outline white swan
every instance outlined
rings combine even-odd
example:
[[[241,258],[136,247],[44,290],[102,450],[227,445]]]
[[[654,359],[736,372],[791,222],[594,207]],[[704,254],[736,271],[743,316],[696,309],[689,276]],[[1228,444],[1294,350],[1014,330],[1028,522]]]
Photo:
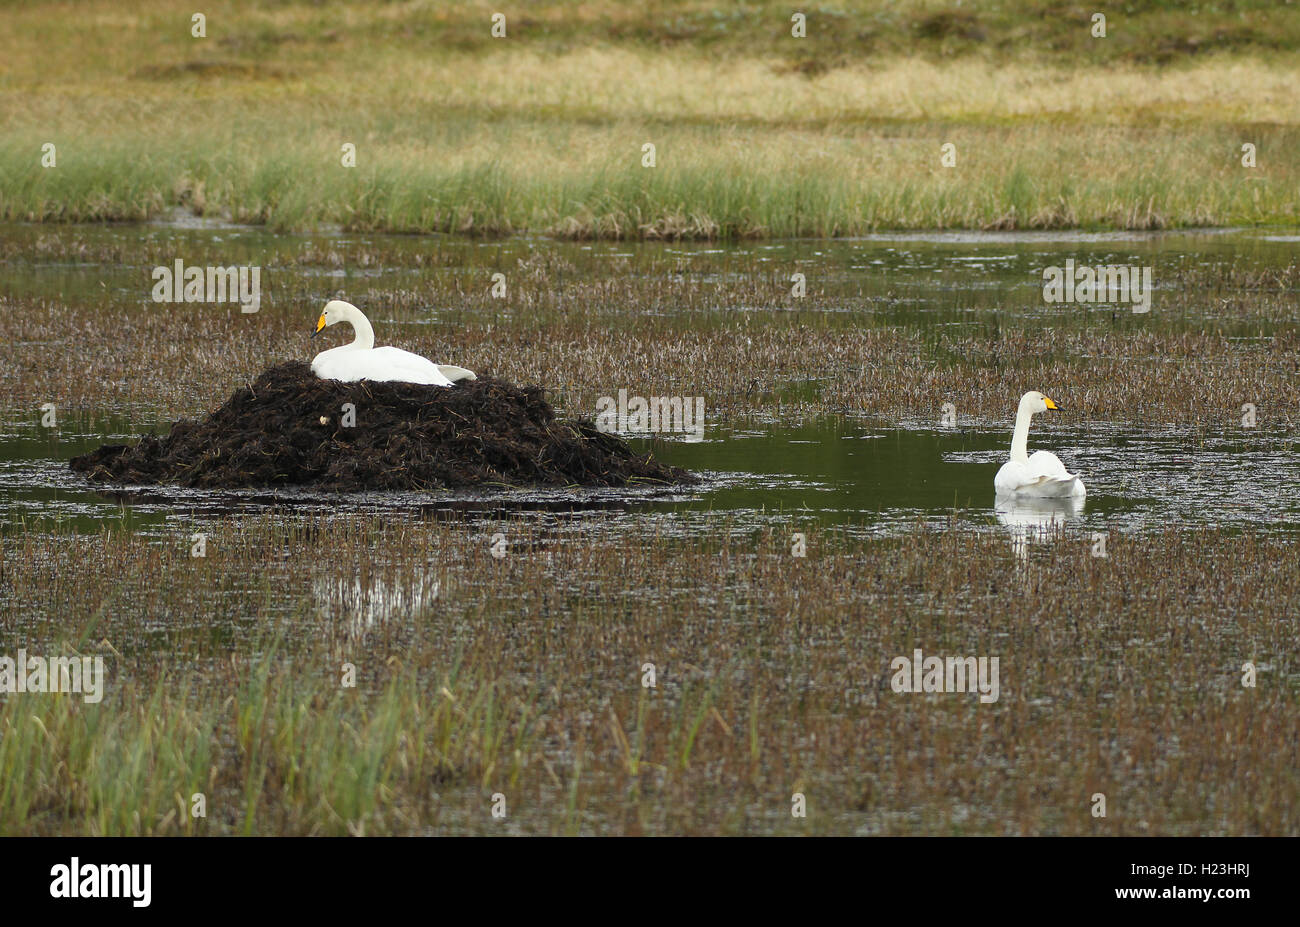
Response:
[[[1069,473],[1055,455],[1047,451],[1038,451],[1031,456],[1027,455],[1027,437],[1032,416],[1039,412],[1059,409],[1053,401],[1040,392],[1030,391],[1021,398],[1016,419],[1009,461],[1002,466],[995,477],[995,489],[998,496],[1071,497],[1084,497],[1086,489],[1079,476]]]
[[[340,322],[349,322],[354,329],[355,339],[351,343],[321,352],[312,360],[311,369],[320,378],[351,382],[363,379],[375,381],[389,381],[448,386],[457,381],[476,379],[476,375],[467,369],[450,365],[438,365],[421,356],[393,347],[374,348],[374,331],[366,316],[354,306],[341,300],[331,300],[325,305],[312,338],[327,326]]]

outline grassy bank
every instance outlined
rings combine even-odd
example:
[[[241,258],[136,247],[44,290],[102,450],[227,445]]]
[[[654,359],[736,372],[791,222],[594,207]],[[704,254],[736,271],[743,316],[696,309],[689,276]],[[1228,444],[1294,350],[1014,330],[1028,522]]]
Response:
[[[841,11],[803,40],[788,37],[789,11],[767,4],[718,15],[697,4],[668,4],[632,13],[615,6],[553,4],[530,10],[506,39],[491,39],[488,7],[365,3],[340,8],[290,4],[260,12],[240,7],[210,17],[208,38],[191,39],[187,23],[162,4],[127,13],[108,3],[6,10],[1,49],[8,66],[0,86],[0,218],[41,221],[142,219],[178,207],[286,229],[331,222],[348,228],[491,235],[528,231],[578,238],[716,238],[850,235],[881,228],[1155,227],[1295,222],[1300,215],[1300,110],[1291,91],[1300,75],[1292,27],[1267,8],[1208,15],[1191,27],[1158,4],[1114,26],[1107,39],[1090,39],[1086,16],[997,5],[976,14],[916,2]],[[1242,144],[1257,146],[1258,167],[1240,165]],[[41,167],[43,144],[56,145],[57,167]],[[356,145],[356,167],[341,166],[343,144]],[[955,145],[956,166],[941,166],[940,147]],[[655,167],[641,166],[646,143],[655,145]]]
[[[1005,537],[956,529],[869,540],[807,525],[807,559],[792,559],[787,533],[735,536],[724,522],[691,540],[667,539],[622,520],[388,520],[322,518],[201,519],[155,537],[124,532],[5,535],[3,572],[29,653],[101,652],[111,680],[102,704],[49,695],[10,696],[0,704],[0,833],[467,833],[1296,834],[1299,697],[1290,634],[1300,566],[1296,544],[1210,530],[1112,538],[1108,559],[1090,557],[1090,538],[1047,538],[1019,562]],[[908,695],[890,689],[887,657],[925,653],[1000,655],[1001,697],[988,705],[971,695]],[[189,557],[189,531],[209,531],[206,560]],[[505,559],[488,554],[494,532],[511,539]],[[808,818],[790,816],[792,793],[807,795]],[[1240,684],[1245,661],[1260,667],[1256,688]],[[1091,816],[1094,793],[1107,794],[1108,817]],[[645,662],[656,664],[656,687],[640,685]],[[344,663],[357,666],[356,687],[341,686]],[[207,817],[191,816],[194,793],[205,795]],[[494,794],[505,796],[506,817],[491,816]]]

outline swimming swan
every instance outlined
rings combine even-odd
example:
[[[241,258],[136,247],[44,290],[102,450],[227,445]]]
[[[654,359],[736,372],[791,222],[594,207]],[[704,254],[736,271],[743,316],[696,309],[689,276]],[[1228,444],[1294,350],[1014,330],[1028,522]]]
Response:
[[[1027,437],[1032,416],[1039,412],[1059,409],[1053,401],[1039,391],[1029,391],[1021,398],[1016,419],[1009,461],[1002,466],[995,477],[995,488],[998,496],[1083,497],[1087,492],[1079,476],[1067,472],[1061,461],[1049,451],[1038,451],[1031,456],[1027,455]]]
[[[354,306],[341,300],[331,300],[325,305],[312,338],[327,326],[345,321],[352,325],[356,337],[352,343],[321,352],[312,360],[311,369],[319,378],[351,382],[363,379],[375,381],[389,381],[448,386],[459,380],[472,380],[477,378],[473,372],[460,367],[435,364],[423,357],[394,347],[375,348],[373,328],[364,314]]]

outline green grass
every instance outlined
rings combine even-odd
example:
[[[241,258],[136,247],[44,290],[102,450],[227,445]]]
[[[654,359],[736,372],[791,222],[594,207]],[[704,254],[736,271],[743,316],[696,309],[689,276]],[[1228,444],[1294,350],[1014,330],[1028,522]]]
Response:
[[[128,683],[99,705],[83,705],[79,696],[11,695],[0,705],[0,830],[6,833],[158,834],[273,833],[364,834],[368,828],[395,833],[415,828],[430,799],[420,791],[430,782],[488,785],[498,778],[505,789],[518,783],[521,745],[531,742],[534,706],[524,700],[499,697],[495,683],[443,676],[433,688],[417,682],[416,671],[392,664],[376,691],[342,688],[340,665],[333,680],[311,657],[284,658],[262,652],[191,687],[163,676],[143,687]],[[196,814],[198,795],[211,814]]]
[[[810,14],[836,24],[799,41],[782,35],[790,12],[772,3],[719,12],[694,3],[666,4],[629,12],[617,6],[554,4],[529,9],[507,40],[489,38],[486,7],[432,4],[281,5],[266,11],[239,6],[212,20],[208,39],[193,39],[168,7],[147,5],[139,15],[105,3],[5,10],[0,110],[8,128],[0,148],[0,219],[35,221],[136,221],[178,207],[286,230],[334,223],[350,229],[492,235],[526,231],[576,238],[728,238],[850,235],[881,228],[1122,228],[1295,223],[1300,216],[1299,111],[1291,90],[1299,74],[1293,20],[1263,6],[1205,7],[1194,24],[1158,3],[1116,12],[1112,38],[1091,40],[1083,11],[998,4],[975,13],[910,2]],[[940,145],[957,145],[957,167],[940,166]],[[1241,166],[1241,145],[1257,145],[1258,167]],[[357,167],[340,165],[343,143],[357,145]],[[57,167],[41,167],[42,144],[56,145]],[[642,144],[658,148],[655,168],[641,166]]]

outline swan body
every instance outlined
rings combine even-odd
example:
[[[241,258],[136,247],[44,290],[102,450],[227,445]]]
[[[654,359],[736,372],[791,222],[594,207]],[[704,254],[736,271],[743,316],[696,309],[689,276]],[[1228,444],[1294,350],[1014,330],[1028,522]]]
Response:
[[[1031,457],[1027,452],[1027,435],[1032,416],[1039,412],[1059,409],[1053,401],[1039,391],[1026,392],[1020,400],[1013,437],[1010,458],[1000,469],[995,478],[995,489],[998,497],[1025,496],[1043,498],[1060,498],[1083,497],[1087,490],[1079,476],[1068,472],[1058,457],[1047,451],[1037,451]]]
[[[354,306],[341,300],[328,301],[319,319],[313,337],[327,326],[341,322],[351,323],[355,333],[354,342],[321,352],[312,360],[311,369],[319,378],[351,382],[364,379],[385,382],[400,382],[444,386],[450,386],[456,381],[477,378],[471,370],[450,365],[438,365],[419,355],[393,347],[374,347],[374,331],[366,316]]]

